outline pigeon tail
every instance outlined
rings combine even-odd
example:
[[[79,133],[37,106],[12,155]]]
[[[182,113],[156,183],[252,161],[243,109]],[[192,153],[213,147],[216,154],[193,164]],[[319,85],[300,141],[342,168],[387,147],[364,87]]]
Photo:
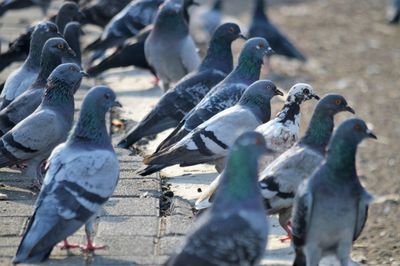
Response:
[[[150,165],[143,168],[139,169],[137,173],[142,176],[146,176],[152,174],[161,170],[167,166],[163,165]]]
[[[178,126],[165,140],[164,140],[160,143],[155,152],[156,153],[166,150],[174,144],[176,143],[188,134],[191,132],[183,128]]]

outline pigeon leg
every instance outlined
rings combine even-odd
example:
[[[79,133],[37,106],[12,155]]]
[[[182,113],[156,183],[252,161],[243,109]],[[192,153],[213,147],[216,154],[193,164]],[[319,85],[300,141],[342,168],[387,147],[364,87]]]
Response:
[[[287,235],[287,236],[280,238],[280,241],[283,242],[287,241],[292,239],[292,232],[291,221],[288,221],[286,225],[282,228],[286,231]]]
[[[86,245],[81,245],[80,248],[85,252],[91,252],[100,249],[105,249],[108,247],[105,245],[100,245],[96,246],[93,242],[91,237],[93,232],[93,224],[96,217],[96,215],[94,215],[85,225],[85,230],[87,241]]]
[[[153,83],[154,86],[157,86],[160,81],[159,77],[157,76],[153,76],[155,77],[152,83]]]
[[[72,244],[67,241],[67,239],[63,240],[63,242],[57,245],[60,249],[64,250],[65,249],[71,249],[80,247],[80,245],[78,244]]]

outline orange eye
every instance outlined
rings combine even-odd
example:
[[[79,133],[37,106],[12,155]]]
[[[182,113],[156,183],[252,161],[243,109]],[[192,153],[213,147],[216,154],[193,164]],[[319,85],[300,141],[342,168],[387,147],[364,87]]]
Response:
[[[354,130],[357,131],[361,131],[362,128],[361,125],[357,124],[354,126]]]
[[[339,105],[343,102],[341,100],[337,99],[336,101],[335,99],[335,104],[338,105]]]
[[[233,33],[234,31],[234,29],[233,28],[229,28],[229,31],[228,29],[229,33]]]
[[[64,44],[58,44],[57,47],[59,49],[64,49]]]
[[[264,48],[264,44],[260,43],[255,47],[258,49]]]

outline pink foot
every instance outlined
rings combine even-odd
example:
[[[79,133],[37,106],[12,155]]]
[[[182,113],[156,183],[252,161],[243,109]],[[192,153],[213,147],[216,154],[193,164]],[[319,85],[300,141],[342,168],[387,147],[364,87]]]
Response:
[[[78,244],[72,244],[70,243],[66,240],[63,241],[63,242],[57,245],[60,249],[64,250],[65,249],[69,249],[78,248],[81,246]]]
[[[91,252],[97,250],[105,249],[108,247],[105,245],[95,245],[90,241],[88,241],[86,245],[82,245],[80,246],[81,250],[83,250],[85,252]]]
[[[154,86],[157,86],[160,80],[156,75],[155,78],[152,83],[153,83]]]
[[[291,221],[290,221],[282,228],[286,231],[287,235],[287,236],[280,238],[280,241],[283,242],[290,240],[292,240],[292,234]]]

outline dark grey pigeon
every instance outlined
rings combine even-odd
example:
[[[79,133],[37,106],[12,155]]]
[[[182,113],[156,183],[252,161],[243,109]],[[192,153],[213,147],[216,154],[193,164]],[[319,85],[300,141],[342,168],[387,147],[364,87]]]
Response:
[[[259,156],[265,152],[266,146],[264,139],[261,134],[254,132],[246,132],[238,138],[230,150],[226,168],[224,172],[221,185],[218,189],[214,205],[199,217],[176,253],[172,255],[164,265],[169,266],[188,265],[186,266],[203,265],[217,266],[224,265],[257,265],[265,250],[268,234],[268,224],[259,189],[257,184],[258,174],[258,167],[257,163]]]
[[[238,101],[247,87],[259,79],[261,66],[262,66],[264,57],[273,53],[273,51],[266,40],[262,38],[252,38],[246,42],[241,51],[239,56],[239,60],[238,64],[232,72],[223,80],[211,89],[206,95],[181,121],[175,129],[158,147],[156,151],[157,152],[167,148],[180,140],[192,130],[202,123],[221,111],[235,105]]]
[[[254,0],[256,1],[253,19],[250,26],[249,31],[249,37],[262,37],[268,40],[273,50],[278,54],[292,59],[296,59],[302,61],[306,61],[305,57],[289,40],[284,34],[280,32],[278,28],[271,22],[267,16],[264,11],[264,0]]]
[[[83,24],[93,24],[104,28],[114,16],[115,16],[132,1],[130,0],[117,0],[119,1],[111,0],[96,0],[98,1],[93,1],[86,6],[82,8],[82,12],[84,17],[80,22]]]
[[[388,22],[394,24],[398,24],[400,20],[400,0],[391,0],[391,2],[388,8],[387,12],[387,16]]]
[[[276,95],[283,95],[270,80],[261,80],[254,83],[248,87],[237,104],[220,112],[198,126],[181,140],[164,152],[145,158],[144,163],[149,166],[139,172],[142,175],[147,175],[178,163],[181,166],[188,166],[206,163],[215,164],[218,172],[222,172],[225,165],[225,158],[228,154],[229,149],[237,138],[245,132],[255,130],[257,126],[270,120],[271,112],[270,100]]]
[[[0,111],[0,136],[2,136],[10,130],[17,124],[35,111],[40,104],[44,93],[44,89],[47,82],[47,79],[53,70],[62,63],[62,58],[69,58],[74,55],[74,53],[65,40],[61,38],[51,38],[45,44],[42,52],[41,61],[41,69],[36,80],[27,90],[17,97],[6,107]]]
[[[153,67],[161,81],[165,91],[169,89],[170,84],[178,82],[181,78],[197,68],[200,63],[200,59],[197,52],[197,49],[193,40],[189,33],[188,25],[183,15],[183,5],[168,0],[164,5],[161,6],[156,18],[155,24],[153,29],[145,42],[145,55],[149,65]]]
[[[317,103],[307,130],[305,134],[298,142],[268,165],[262,171],[260,175],[260,186],[266,208],[269,214],[279,214],[279,222],[288,234],[288,238],[281,238],[285,241],[291,237],[290,227],[289,222],[294,196],[298,187],[302,180],[309,177],[325,158],[325,149],[331,137],[334,126],[334,117],[338,112],[346,111],[354,113],[353,109],[349,107],[347,102],[343,96],[336,94],[327,94]]]
[[[41,180],[38,174],[42,161],[47,159],[53,149],[67,138],[68,133],[72,126],[74,111],[74,100],[73,96],[75,85],[81,81],[83,74],[78,66],[70,63],[60,65],[53,71],[48,79],[46,86],[46,90],[41,103],[37,109],[30,115],[19,123],[4,135],[0,138],[0,167],[7,167],[24,162],[28,163],[24,173],[31,178],[36,178],[36,186]]]
[[[40,8],[45,16],[49,7],[51,3],[51,0],[3,0],[0,4],[0,17],[4,15],[7,11],[12,10],[22,9],[36,6]]]
[[[7,79],[3,90],[0,95],[0,99],[2,102],[0,109],[4,109],[7,105],[26,90],[36,79],[38,75],[40,70],[40,66],[41,54],[43,47],[47,40],[54,37],[61,37],[55,24],[47,21],[48,22],[42,22],[37,25],[32,35],[32,39],[30,45],[29,55],[21,67],[17,69],[10,74]]]
[[[80,23],[78,22],[73,21],[68,23],[67,24],[64,31],[64,38],[72,49],[76,55],[72,55],[71,58],[65,58],[67,59],[62,62],[69,62],[74,63],[80,66],[81,66],[81,53],[80,40],[80,36],[82,32]]]
[[[116,46],[122,45],[127,38],[135,36],[139,31],[148,25],[152,24],[157,13],[158,8],[165,0],[134,0],[114,17],[107,25],[99,38],[85,48],[85,51],[95,51],[90,61],[93,61],[98,58],[104,53],[106,49]]]
[[[194,71],[183,78],[176,86],[165,93],[157,104],[143,120],[138,123],[118,145],[120,147],[127,148],[143,137],[159,133],[169,128],[177,126],[179,122],[209,91],[214,86],[224,78],[232,71],[233,65],[233,60],[231,46],[232,42],[241,37],[240,27],[233,23],[227,23],[220,26],[214,34],[206,55],[200,66]]]
[[[66,25],[70,22],[73,21],[79,21],[83,18],[83,14],[82,13],[79,9],[79,5],[76,3],[68,1],[65,1],[61,6],[55,19],[55,23],[56,23],[61,33],[64,33]]]
[[[336,130],[328,147],[326,160],[311,177],[301,184],[296,195],[293,212],[293,242],[296,252],[296,257],[293,265],[299,266],[312,265],[318,265],[321,258],[327,255],[336,255],[342,266],[349,266],[349,257],[353,243],[360,235],[367,219],[368,209],[372,197],[360,183],[356,168],[356,153],[358,144],[365,138],[377,138],[368,128],[362,119],[353,118],[345,121]]]
[[[91,89],[87,94],[83,102],[82,108],[78,122],[66,142],[56,147],[49,158],[47,165],[47,171],[44,181],[43,187],[36,203],[35,209],[13,260],[14,263],[37,263],[46,260],[57,243],[64,240],[65,248],[73,246],[67,242],[66,238],[73,234],[84,224],[88,242],[83,247],[87,252],[104,247],[94,245],[91,238],[92,220],[101,207],[112,194],[118,182],[119,170],[119,164],[106,128],[105,114],[112,106],[121,106],[115,99],[115,94],[109,87],[99,86]]]

